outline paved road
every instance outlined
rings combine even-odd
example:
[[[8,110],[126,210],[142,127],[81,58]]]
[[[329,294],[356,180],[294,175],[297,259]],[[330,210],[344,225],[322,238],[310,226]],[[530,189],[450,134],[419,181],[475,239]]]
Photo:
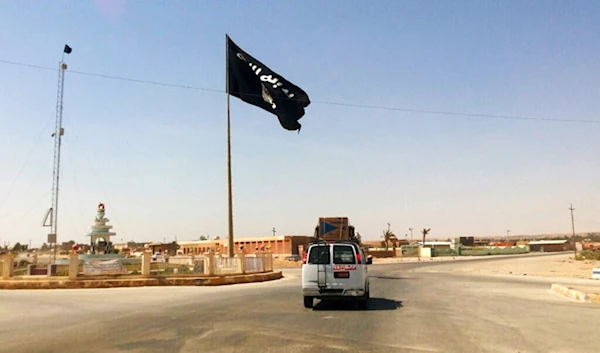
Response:
[[[549,282],[497,277],[474,277],[418,272],[423,264],[372,265],[372,299],[365,311],[346,305],[318,303],[313,311],[304,309],[299,291],[299,269],[285,270],[286,278],[275,282],[220,287],[136,288],[45,291],[14,291],[0,292],[0,352],[273,352],[570,352],[600,352],[599,322],[600,312],[598,306],[570,302],[549,292]]]

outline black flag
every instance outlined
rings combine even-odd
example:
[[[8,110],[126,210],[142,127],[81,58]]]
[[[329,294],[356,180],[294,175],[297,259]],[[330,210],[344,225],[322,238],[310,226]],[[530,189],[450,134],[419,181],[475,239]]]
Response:
[[[64,49],[64,53],[69,54],[72,52],[72,48],[70,47],[71,46],[65,45]]]
[[[301,126],[298,121],[305,113],[304,108],[310,104],[309,98],[305,91],[290,82],[270,69],[259,61],[241,49],[227,36],[228,93],[239,98],[245,102],[261,108],[277,116],[283,128],[293,131],[300,130]]]

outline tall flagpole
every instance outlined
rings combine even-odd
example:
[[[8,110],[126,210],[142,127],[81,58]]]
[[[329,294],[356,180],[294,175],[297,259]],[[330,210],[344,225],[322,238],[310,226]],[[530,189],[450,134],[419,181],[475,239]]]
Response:
[[[228,186],[228,255],[231,259],[234,255],[233,225],[232,195],[232,183],[231,160],[231,145],[230,112],[230,104],[229,81],[229,47],[228,49],[229,38],[226,33],[226,100],[227,122],[227,164]]]

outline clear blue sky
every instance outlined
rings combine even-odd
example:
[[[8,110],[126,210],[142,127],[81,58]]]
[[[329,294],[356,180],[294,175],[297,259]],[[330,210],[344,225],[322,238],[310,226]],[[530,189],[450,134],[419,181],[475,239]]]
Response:
[[[347,216],[365,238],[377,239],[389,221],[397,235],[404,236],[408,228],[432,228],[431,236],[441,238],[464,235],[523,234],[570,231],[569,202],[574,203],[578,231],[600,230],[600,123],[565,123],[441,115],[330,105],[325,102],[479,114],[511,115],[539,118],[600,120],[600,1],[567,1],[326,1],[44,1],[4,0],[0,5],[0,60],[57,68],[65,42],[73,48],[65,84],[63,157],[59,217],[59,241],[84,241],[98,202],[103,201],[118,237],[113,240],[191,240],[203,235],[227,235],[225,115],[225,93],[159,86],[80,75],[77,71],[223,90],[225,79],[225,32],[242,48],[306,91],[313,102],[307,109],[300,135],[283,130],[274,116],[232,97],[235,235],[239,237],[270,235],[273,226],[279,234],[311,234],[319,216]],[[43,243],[49,229],[39,226],[51,201],[53,133],[57,85],[57,72],[1,63],[0,72],[0,241]]]

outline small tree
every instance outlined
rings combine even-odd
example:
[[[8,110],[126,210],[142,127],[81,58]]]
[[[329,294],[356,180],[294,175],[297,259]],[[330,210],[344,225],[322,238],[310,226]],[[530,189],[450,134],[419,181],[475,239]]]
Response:
[[[21,242],[16,242],[12,249],[12,250],[18,252],[23,250],[23,248],[21,244],[19,243]]]
[[[203,241],[207,241],[208,239],[205,235],[201,235],[203,236],[200,236],[199,240]]]

